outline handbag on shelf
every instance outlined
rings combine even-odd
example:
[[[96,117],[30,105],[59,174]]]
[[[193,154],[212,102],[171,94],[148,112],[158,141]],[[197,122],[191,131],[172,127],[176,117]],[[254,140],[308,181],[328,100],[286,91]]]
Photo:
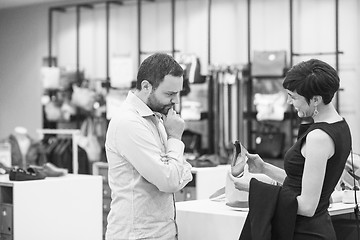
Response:
[[[287,100],[287,93],[284,91],[279,91],[279,92],[271,94],[267,94],[255,93],[254,96],[254,104],[256,107],[257,113],[256,117],[258,121],[270,120],[281,121],[285,118],[284,117],[286,111],[288,107]]]
[[[252,67],[251,71],[253,76],[276,76],[280,77],[284,75],[284,69],[286,69],[286,51],[255,51],[254,50]]]
[[[49,121],[57,121],[61,120],[62,117],[61,108],[58,102],[53,101],[49,101],[44,107],[44,110],[46,118]]]
[[[284,145],[285,135],[285,133],[280,131],[281,130],[276,127],[269,124],[263,124],[263,125],[258,133],[255,140],[256,146],[256,153],[260,155],[263,158],[277,158],[282,157]]]
[[[102,148],[96,135],[95,131],[95,127],[93,119],[89,117],[89,118],[85,119],[81,126],[80,133],[81,131],[81,133],[78,140],[78,145],[85,150],[86,153],[89,161],[91,162],[100,161],[101,157]]]
[[[79,87],[75,85],[73,85],[73,91],[72,95],[71,102],[73,105],[78,107],[87,111],[91,111],[96,100],[96,93],[90,89],[88,88]]]
[[[56,67],[42,67],[41,70],[42,84],[44,89],[59,89],[60,87],[60,69]]]
[[[61,89],[68,89],[72,87],[72,85],[81,82],[84,78],[84,71],[79,71],[67,69],[62,69],[60,73],[60,85]]]

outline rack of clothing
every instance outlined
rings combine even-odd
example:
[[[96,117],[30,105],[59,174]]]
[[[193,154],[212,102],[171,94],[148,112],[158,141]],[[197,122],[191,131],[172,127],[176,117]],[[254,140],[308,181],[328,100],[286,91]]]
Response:
[[[215,153],[223,157],[228,157],[231,155],[233,147],[233,142],[236,140],[244,140],[244,132],[243,125],[240,124],[243,120],[244,103],[245,91],[243,79],[241,76],[243,66],[233,65],[223,65],[221,66],[211,66],[211,74],[213,77],[212,95],[214,100],[214,104],[212,104],[214,115],[214,139]]]
[[[72,170],[73,174],[78,174],[79,170],[78,150],[78,141],[80,134],[80,130],[78,129],[38,129],[37,131],[40,136],[40,139],[43,139],[45,134],[52,135],[71,135],[72,153]]]

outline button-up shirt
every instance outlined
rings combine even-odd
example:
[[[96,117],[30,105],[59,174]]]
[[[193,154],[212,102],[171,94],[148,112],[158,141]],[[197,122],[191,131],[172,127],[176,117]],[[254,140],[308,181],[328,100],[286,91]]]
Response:
[[[133,239],[176,239],[177,233],[175,218],[175,212],[174,193],[180,190],[192,179],[191,166],[183,157],[184,149],[184,143],[177,139],[168,137],[161,118],[161,114],[155,113],[140,99],[130,91],[117,115],[111,119],[107,132],[105,147],[109,168],[108,177],[111,190],[111,207],[108,217],[108,223],[106,233],[106,240]]]

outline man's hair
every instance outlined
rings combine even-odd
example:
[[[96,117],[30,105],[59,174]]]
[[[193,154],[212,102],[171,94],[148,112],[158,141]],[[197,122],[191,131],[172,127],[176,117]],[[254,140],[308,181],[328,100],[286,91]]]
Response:
[[[304,96],[307,102],[309,103],[313,96],[321,96],[325,104],[330,103],[334,95],[339,89],[340,81],[339,77],[335,69],[328,64],[320,60],[316,59],[310,59],[310,60],[298,63],[298,64],[293,66],[287,73],[283,82],[283,87],[302,96]]]
[[[155,53],[144,60],[141,64],[138,70],[136,86],[137,89],[141,90],[141,81],[145,80],[149,81],[153,88],[157,88],[167,74],[172,76],[179,77],[183,76],[184,71],[182,67],[175,61],[173,57],[165,53]]]

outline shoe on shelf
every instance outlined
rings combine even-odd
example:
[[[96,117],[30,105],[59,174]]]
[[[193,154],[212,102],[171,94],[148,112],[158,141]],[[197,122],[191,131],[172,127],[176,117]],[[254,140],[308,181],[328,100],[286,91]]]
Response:
[[[4,165],[4,164],[0,162],[0,167],[1,171],[0,169],[0,174],[6,174],[10,172],[12,168]]]
[[[51,163],[45,163],[43,166],[46,174],[47,174],[48,177],[58,177],[63,176],[68,174],[68,169],[62,168],[60,168]]]
[[[21,168],[14,168],[10,170],[9,175],[9,180],[14,181],[19,181],[36,180],[40,180],[45,178],[46,176],[43,174],[34,170],[35,169],[29,168],[27,169],[29,170],[25,170]]]
[[[32,169],[43,174],[47,177],[58,177],[66,175],[68,172],[68,170],[66,169],[57,167],[51,163],[45,163],[43,166],[31,165],[30,166]]]

